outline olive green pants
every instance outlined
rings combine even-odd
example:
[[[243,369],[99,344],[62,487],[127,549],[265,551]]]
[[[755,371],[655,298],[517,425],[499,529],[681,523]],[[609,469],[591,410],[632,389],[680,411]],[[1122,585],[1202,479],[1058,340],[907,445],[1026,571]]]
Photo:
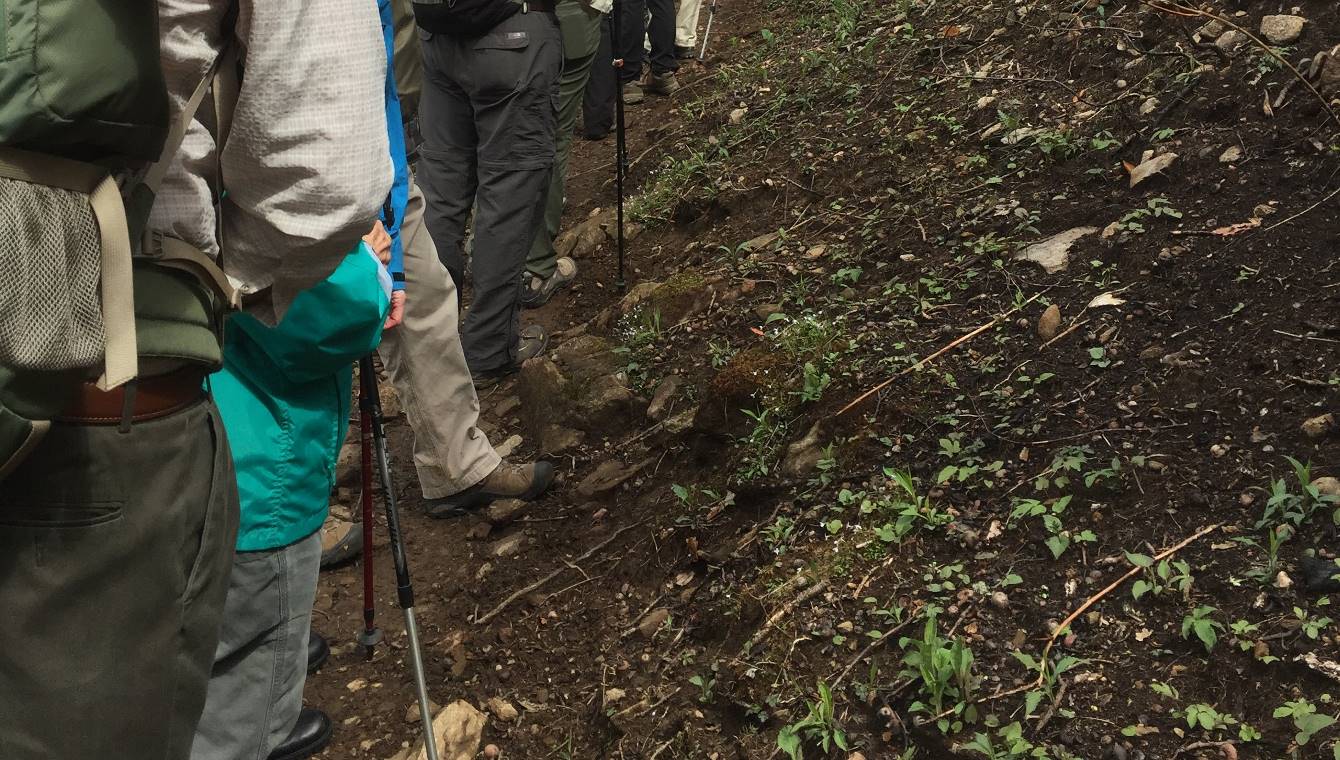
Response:
[[[203,401],[180,412],[134,425],[124,434],[116,425],[55,425],[33,454],[0,485],[0,595],[7,619],[0,627],[0,758],[11,760],[103,759],[108,760],[186,760],[204,704],[230,572],[238,517],[238,502],[233,463],[213,402]]]
[[[564,55],[563,71],[559,81],[559,104],[555,158],[544,210],[544,226],[534,238],[526,266],[528,273],[542,278],[553,276],[557,266],[554,241],[559,232],[565,199],[565,182],[575,123],[600,42],[602,14],[593,10],[580,0],[560,0],[556,9],[563,39]]]

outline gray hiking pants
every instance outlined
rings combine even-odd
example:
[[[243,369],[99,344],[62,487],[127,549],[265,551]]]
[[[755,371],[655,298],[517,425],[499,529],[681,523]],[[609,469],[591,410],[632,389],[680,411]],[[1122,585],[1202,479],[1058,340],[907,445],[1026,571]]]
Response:
[[[554,157],[559,93],[558,86],[563,56],[561,37],[554,14],[534,11],[516,14],[479,39],[467,40],[420,30],[425,73],[420,118],[423,139],[418,178],[427,202],[426,224],[442,259],[458,286],[463,286],[465,225],[472,206],[476,207],[472,259],[473,293],[471,307],[460,327],[464,352],[471,371],[480,375],[513,366],[518,342],[522,273],[533,239],[542,226],[545,198]]]
[[[565,201],[565,182],[575,123],[599,48],[603,15],[579,0],[560,0],[556,9],[562,35],[565,59],[559,85],[560,94],[555,161],[548,188],[542,228],[533,241],[526,268],[531,274],[544,279],[551,277],[557,269],[557,257],[553,243],[559,232]]]
[[[0,759],[45,760],[76,758],[186,760],[204,703],[236,539],[238,503],[233,463],[213,402],[203,401],[184,410],[119,431],[117,425],[56,424],[31,457],[0,485],[0,594],[7,622],[0,626]]]
[[[197,730],[191,753],[191,760],[264,760],[292,732],[302,707],[312,610],[317,590],[321,545],[319,532],[283,548],[262,551],[238,552],[233,560],[222,627],[215,656],[205,709]]]

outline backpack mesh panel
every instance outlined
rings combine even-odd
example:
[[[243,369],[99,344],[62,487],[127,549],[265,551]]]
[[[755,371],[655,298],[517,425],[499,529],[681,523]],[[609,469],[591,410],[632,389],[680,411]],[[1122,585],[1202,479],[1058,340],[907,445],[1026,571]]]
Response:
[[[18,369],[60,370],[91,367],[102,361],[105,343],[100,296],[101,254],[98,227],[86,195],[40,185],[0,178],[0,362]]]

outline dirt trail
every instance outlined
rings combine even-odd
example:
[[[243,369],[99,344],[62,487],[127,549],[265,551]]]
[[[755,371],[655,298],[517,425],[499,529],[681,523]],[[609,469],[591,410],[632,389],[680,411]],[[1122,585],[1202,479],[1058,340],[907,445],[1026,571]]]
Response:
[[[531,316],[559,334],[552,356],[482,398],[494,444],[520,434],[519,457],[554,452],[562,475],[553,495],[504,524],[429,521],[420,512],[403,420],[392,426],[404,516],[436,702],[504,700],[483,733],[510,758],[846,758],[845,744],[871,758],[1128,758],[1333,758],[1340,686],[1322,671],[1340,655],[1331,599],[1303,586],[1335,552],[1340,442],[1339,312],[1340,120],[1309,88],[1340,96],[1340,54],[1305,85],[1276,56],[1308,73],[1314,56],[1340,43],[1340,6],[1320,0],[1298,2],[1302,36],[1266,51],[1244,36],[1132,0],[974,4],[955,1],[739,0],[719,5],[713,61],[682,73],[685,91],[629,110],[635,222],[627,297],[616,293],[612,242],[579,257],[582,284]],[[329,758],[390,758],[417,735],[405,712],[413,700],[382,532],[378,534],[379,619],[390,641],[369,664],[353,649],[362,605],[357,565],[324,576],[315,619],[336,650],[307,692],[338,724]],[[575,143],[565,229],[612,205],[613,140]],[[1256,35],[1279,4],[1239,0],[1227,19]],[[1149,559],[1195,535],[1164,563]]]

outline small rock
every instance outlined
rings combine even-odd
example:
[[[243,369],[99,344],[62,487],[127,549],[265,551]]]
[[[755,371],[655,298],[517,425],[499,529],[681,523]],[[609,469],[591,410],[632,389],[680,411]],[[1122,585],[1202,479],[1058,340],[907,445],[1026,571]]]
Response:
[[[647,409],[648,418],[659,421],[664,415],[668,406],[683,383],[683,378],[678,375],[670,375],[659,384]]]
[[[1229,450],[1228,447],[1222,444],[1214,444],[1211,448],[1212,455],[1217,458],[1221,458],[1227,454]]]
[[[483,752],[483,757],[487,760],[496,760],[500,755],[500,750],[498,746],[494,744],[489,744],[484,747]]]
[[[1037,326],[1037,331],[1039,336],[1044,342],[1052,340],[1059,332],[1061,321],[1061,312],[1058,304],[1051,304],[1044,312],[1039,319]]]
[[[1002,591],[996,591],[991,594],[990,600],[993,606],[1000,610],[1006,610],[1009,608],[1010,602],[1008,595]]]
[[[368,685],[368,681],[363,678],[357,678],[345,685],[348,691],[357,692],[365,689]]]
[[[578,493],[587,498],[613,490],[640,472],[651,460],[645,461],[639,465],[629,466],[614,460],[608,460],[603,462],[586,478],[578,486]]]
[[[605,691],[604,698],[605,705],[613,705],[623,700],[626,695],[625,690],[618,688],[612,688]]]
[[[394,385],[388,382],[381,382],[379,385],[379,392],[383,416],[387,420],[399,418],[403,413],[403,406],[401,402],[399,394]]]
[[[1230,55],[1241,47],[1249,42],[1249,38],[1245,33],[1231,29],[1218,37],[1214,44],[1221,51]]]
[[[1340,497],[1340,479],[1333,477],[1321,477],[1316,479],[1312,482],[1312,486],[1316,488],[1319,493],[1324,496],[1327,495]]]
[[[405,715],[405,722],[409,724],[421,723],[422,717],[418,702],[414,702],[407,707]],[[436,715],[442,708],[430,699],[429,704],[429,711],[430,715]]]
[[[502,722],[511,722],[516,720],[519,716],[519,711],[509,702],[498,697],[492,697],[487,701],[486,706],[489,711]]]
[[[1151,156],[1147,154],[1140,164],[1131,169],[1129,187],[1134,188],[1152,177],[1162,173],[1172,166],[1180,158],[1178,154],[1170,152],[1156,156]]]
[[[1243,151],[1241,147],[1237,145],[1233,145],[1226,149],[1219,157],[1219,162],[1225,164],[1235,163],[1241,160],[1243,155]]]
[[[729,120],[732,125],[741,123],[748,112],[748,108],[736,108],[731,111],[729,115]]]
[[[665,608],[658,608],[649,612],[638,624],[638,630],[645,638],[652,638],[670,618],[670,611]]]
[[[993,96],[984,96],[977,101],[976,108],[979,110],[984,110],[993,107],[997,102],[997,98]]]
[[[499,457],[506,459],[510,457],[522,444],[524,440],[522,436],[514,434],[495,449]]]
[[[1154,97],[1150,97],[1143,102],[1139,110],[1139,114],[1147,116],[1152,115],[1158,108],[1160,104],[1159,98]]]
[[[1255,496],[1250,492],[1245,491],[1240,494],[1239,501],[1242,506],[1247,507],[1252,505],[1255,500]]]
[[[526,541],[526,536],[524,532],[519,531],[511,535],[503,538],[493,544],[490,551],[492,556],[499,559],[508,558],[517,555],[524,548]]]
[[[1305,18],[1292,15],[1268,15],[1263,18],[1261,25],[1261,33],[1272,45],[1288,45],[1298,40],[1302,33],[1307,22]]]
[[[825,455],[824,448],[821,444],[821,423],[815,423],[803,438],[789,445],[782,466],[783,472],[793,476],[802,476],[814,470]]]
[[[1303,433],[1309,438],[1316,439],[1323,437],[1336,430],[1337,424],[1335,416],[1329,413],[1309,419],[1302,424],[1301,428]]]
[[[844,621],[839,623],[836,627],[838,631],[845,634],[853,632],[854,628],[854,623],[851,621]]]
[[[485,512],[485,518],[492,524],[496,526],[510,524],[520,517],[527,507],[528,503],[517,498],[493,502]]]
[[[1015,255],[1014,259],[1036,262],[1050,275],[1065,270],[1069,264],[1069,253],[1072,246],[1080,239],[1100,231],[1095,227],[1077,227],[1058,234],[1038,243],[1029,246]]]
[[[510,395],[505,398],[496,405],[494,409],[494,413],[498,418],[503,418],[518,408],[521,404],[520,398],[515,395]]]
[[[585,438],[585,432],[557,425],[549,425],[541,435],[540,444],[541,453],[549,455],[561,454],[581,444]]]
[[[1281,590],[1290,588],[1293,584],[1291,577],[1285,571],[1280,571],[1277,576],[1274,582],[1275,587]]]

